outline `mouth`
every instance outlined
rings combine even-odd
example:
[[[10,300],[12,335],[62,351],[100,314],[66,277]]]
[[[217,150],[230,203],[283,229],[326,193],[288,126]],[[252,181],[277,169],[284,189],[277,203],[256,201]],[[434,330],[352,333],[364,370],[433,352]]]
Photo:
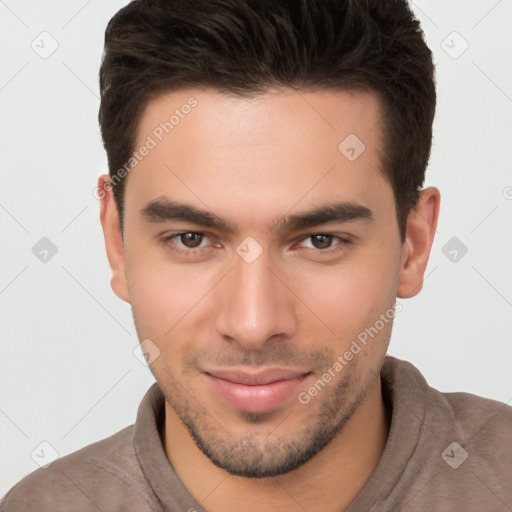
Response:
[[[211,391],[227,405],[237,410],[254,413],[260,413],[272,411],[297,394],[300,386],[311,373],[310,371],[293,370],[281,368],[269,368],[255,372],[249,372],[240,369],[233,368],[205,371],[203,374]]]

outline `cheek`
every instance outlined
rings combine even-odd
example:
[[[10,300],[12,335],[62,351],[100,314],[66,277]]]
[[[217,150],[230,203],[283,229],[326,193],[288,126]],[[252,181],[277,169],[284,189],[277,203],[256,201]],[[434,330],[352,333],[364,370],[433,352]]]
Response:
[[[155,258],[155,253],[150,251],[132,250],[126,256],[126,268],[133,315],[140,336],[162,340],[170,336],[176,325],[191,311],[207,290],[209,281],[208,276],[194,270],[193,265],[174,265],[167,261],[159,255]]]
[[[388,312],[395,302],[398,283],[398,261],[392,254],[387,258],[381,254],[376,257],[362,258],[359,262],[330,268],[323,272],[296,280],[302,284],[298,295],[306,298],[305,302],[334,333],[334,338],[337,345],[336,350],[342,350],[349,345],[359,334],[379,320],[381,314]],[[389,331],[386,326],[381,335],[385,337]]]

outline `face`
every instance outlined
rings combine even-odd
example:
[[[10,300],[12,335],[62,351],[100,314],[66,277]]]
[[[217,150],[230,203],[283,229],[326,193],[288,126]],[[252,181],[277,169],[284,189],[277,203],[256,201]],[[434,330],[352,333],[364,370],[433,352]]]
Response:
[[[381,109],[377,97],[371,93],[271,91],[251,99],[224,95],[210,90],[190,89],[165,94],[151,101],[141,116],[136,147],[152,146],[126,178],[123,253],[112,283],[117,294],[132,304],[137,332],[154,362],[150,366],[166,398],[168,419],[184,424],[200,449],[218,466],[233,474],[252,477],[280,475],[300,466],[328,444],[342,429],[377,380],[391,334],[392,312],[403,269],[404,250],[400,240],[392,189],[381,169]]]

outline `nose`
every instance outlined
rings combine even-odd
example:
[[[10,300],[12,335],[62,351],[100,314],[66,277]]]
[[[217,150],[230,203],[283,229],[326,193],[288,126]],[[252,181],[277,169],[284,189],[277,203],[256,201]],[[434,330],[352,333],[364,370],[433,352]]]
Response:
[[[236,342],[246,350],[256,351],[261,350],[269,339],[288,338],[294,334],[297,326],[297,321],[293,305],[293,295],[283,282],[283,276],[279,276],[279,270],[271,265],[270,259],[264,251],[256,260],[249,263],[237,254],[234,255],[234,266],[232,270],[226,277],[217,293],[218,306],[216,320],[216,330],[224,338]]]

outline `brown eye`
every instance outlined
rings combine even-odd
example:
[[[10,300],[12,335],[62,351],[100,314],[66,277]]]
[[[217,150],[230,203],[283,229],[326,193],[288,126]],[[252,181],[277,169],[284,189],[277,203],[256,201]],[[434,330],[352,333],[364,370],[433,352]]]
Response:
[[[190,248],[194,248],[200,246],[204,236],[200,233],[188,232],[190,233],[184,233],[180,234],[180,241],[185,247]]]
[[[314,233],[303,238],[300,244],[303,248],[316,250],[318,255],[321,254],[331,254],[335,251],[340,251],[348,247],[351,243],[350,237],[348,237],[326,233]]]
[[[321,249],[329,248],[332,244],[334,238],[330,235],[316,234],[315,235],[311,235],[310,239],[312,244],[314,248]]]

